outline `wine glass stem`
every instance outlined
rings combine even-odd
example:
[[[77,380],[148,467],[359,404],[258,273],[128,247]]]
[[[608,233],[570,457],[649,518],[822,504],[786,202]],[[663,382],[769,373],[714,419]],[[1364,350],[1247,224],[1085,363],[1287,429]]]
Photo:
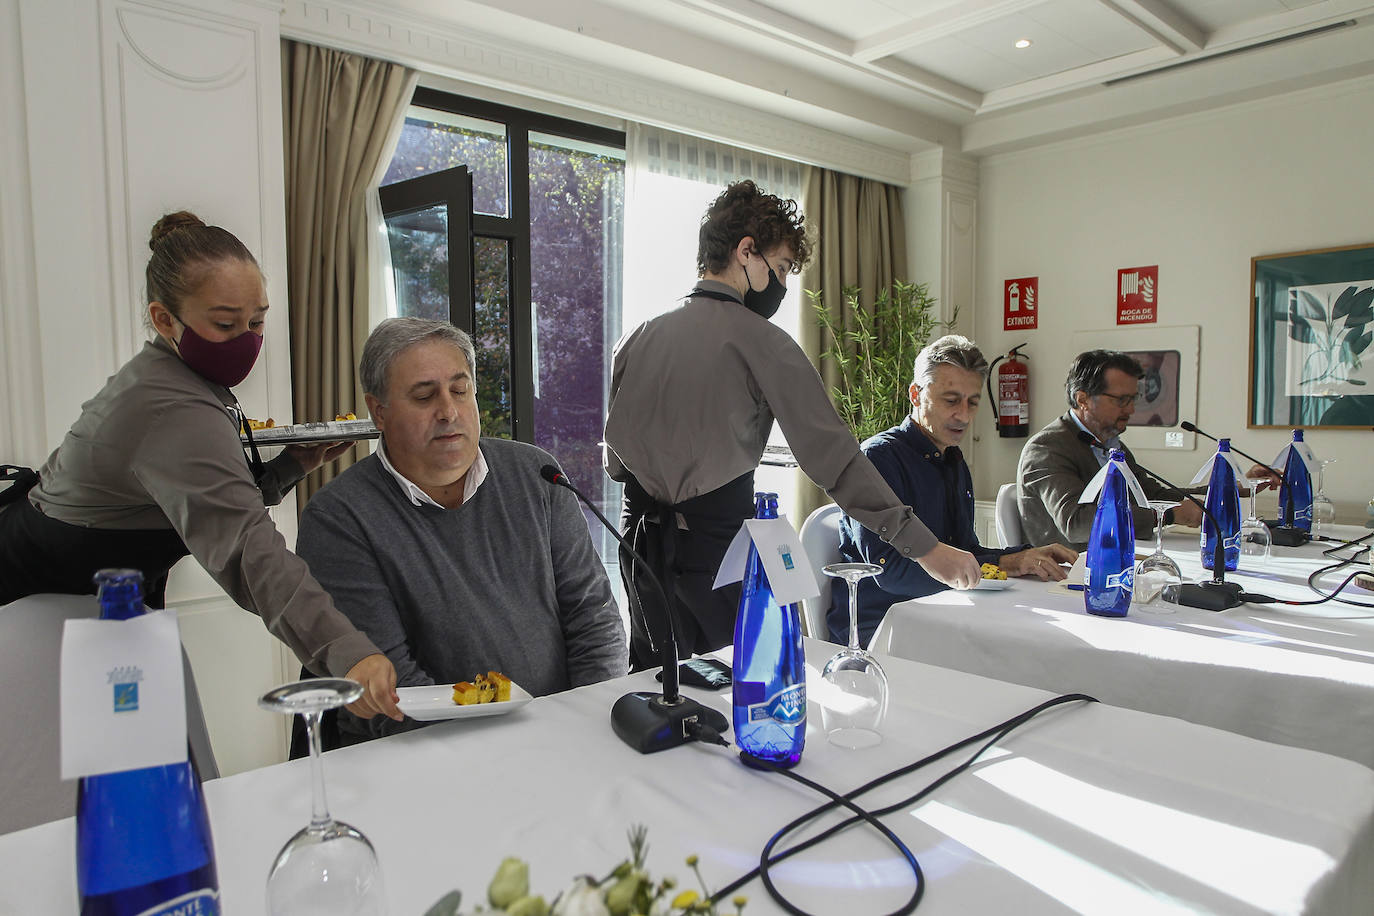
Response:
[[[302,713],[308,733],[312,776],[312,812],[311,827],[319,829],[329,824],[332,820],[327,809],[321,747],[320,729],[323,712],[319,710]]]
[[[857,580],[847,579],[849,598],[849,615],[850,619],[849,638],[849,649],[856,650],[860,649],[859,642],[858,611],[857,604]]]
[[[1252,483],[1250,490],[1250,517],[1253,519],[1258,519],[1257,510],[1257,502],[1258,484]]]
[[[1163,535],[1164,517],[1165,509],[1156,508],[1157,517],[1156,532],[1156,554],[1163,553],[1162,539]]]

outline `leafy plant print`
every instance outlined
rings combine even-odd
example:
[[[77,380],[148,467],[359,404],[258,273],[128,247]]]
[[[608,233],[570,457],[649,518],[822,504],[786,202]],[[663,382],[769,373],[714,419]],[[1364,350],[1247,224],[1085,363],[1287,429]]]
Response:
[[[1305,394],[1338,394],[1337,386],[1366,387],[1367,379],[1356,377],[1363,366],[1362,356],[1374,340],[1374,329],[1368,328],[1374,321],[1374,282],[1362,281],[1352,284],[1326,284],[1289,289],[1288,335],[1296,344],[1290,352],[1290,367],[1295,355],[1302,361],[1295,367],[1298,392]]]

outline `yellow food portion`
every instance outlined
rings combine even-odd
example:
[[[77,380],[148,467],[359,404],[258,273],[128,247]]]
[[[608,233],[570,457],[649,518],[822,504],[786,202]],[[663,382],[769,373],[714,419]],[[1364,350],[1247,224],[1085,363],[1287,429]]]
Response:
[[[980,568],[981,574],[981,578],[986,579],[1004,580],[1008,578],[1006,573],[997,565],[989,563],[983,563]]]
[[[477,674],[472,681],[463,681],[454,685],[453,702],[458,705],[473,705],[485,703],[509,701],[511,697],[511,680],[499,672],[489,670],[485,675]]]
[[[274,428],[276,426],[274,419],[269,417],[267,420],[259,420],[248,418],[247,423],[251,430],[257,430]],[[345,415],[336,414],[334,419],[336,422],[356,420],[357,418],[353,412],[350,412]]]

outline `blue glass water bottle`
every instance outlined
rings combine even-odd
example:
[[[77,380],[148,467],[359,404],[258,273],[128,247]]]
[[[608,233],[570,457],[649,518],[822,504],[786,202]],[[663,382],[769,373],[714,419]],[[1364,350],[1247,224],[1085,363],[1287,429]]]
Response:
[[[1124,451],[1114,450],[1105,477],[1088,543],[1084,582],[1085,609],[1090,614],[1113,617],[1126,617],[1132,598],[1135,544],[1134,523],[1127,484],[1116,463],[1125,461]]]
[[[1239,562],[1241,513],[1238,485],[1234,469],[1226,457],[1230,452],[1229,438],[1219,439],[1217,453],[1214,459],[1205,502],[1206,508],[1221,526],[1220,534],[1223,543],[1225,571],[1236,571]],[[1213,569],[1216,541],[1218,533],[1210,518],[1204,515],[1200,545],[1202,566],[1207,569]]]
[[[806,673],[798,603],[778,606],[754,544],[750,544],[734,635],[733,722],[736,742],[746,765],[760,759],[777,766],[790,767],[799,761],[804,746],[806,726]],[[777,519],[777,495],[772,493],[756,493],[756,519]]]
[[[1279,520],[1282,525],[1299,528],[1310,533],[1312,525],[1313,493],[1310,475],[1300,451],[1305,436],[1301,429],[1294,429],[1291,443],[1287,451],[1283,469],[1283,477],[1279,494]]]
[[[82,916],[216,916],[220,911],[218,882],[208,816],[199,776],[189,758],[185,762],[85,777],[79,782],[76,819],[77,847],[77,880]],[[103,620],[124,620],[144,613],[141,573],[135,570],[102,570],[95,575]]]

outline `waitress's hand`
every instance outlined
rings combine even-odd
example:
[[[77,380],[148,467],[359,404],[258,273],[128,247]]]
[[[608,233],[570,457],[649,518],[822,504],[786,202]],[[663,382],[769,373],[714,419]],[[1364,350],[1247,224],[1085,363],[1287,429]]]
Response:
[[[936,547],[915,560],[925,571],[938,581],[953,589],[970,589],[975,587],[981,579],[981,566],[971,553],[939,542]]]
[[[384,654],[376,653],[363,658],[347,672],[346,677],[364,685],[364,693],[358,700],[346,708],[356,716],[367,719],[382,713],[396,721],[402,721],[404,717],[397,705],[399,698],[395,690],[396,673],[393,665]]]
[[[325,442],[309,444],[298,444],[286,446],[284,451],[292,456],[301,466],[304,473],[310,473],[324,464],[337,458],[347,452],[355,443],[351,440],[342,442]]]

